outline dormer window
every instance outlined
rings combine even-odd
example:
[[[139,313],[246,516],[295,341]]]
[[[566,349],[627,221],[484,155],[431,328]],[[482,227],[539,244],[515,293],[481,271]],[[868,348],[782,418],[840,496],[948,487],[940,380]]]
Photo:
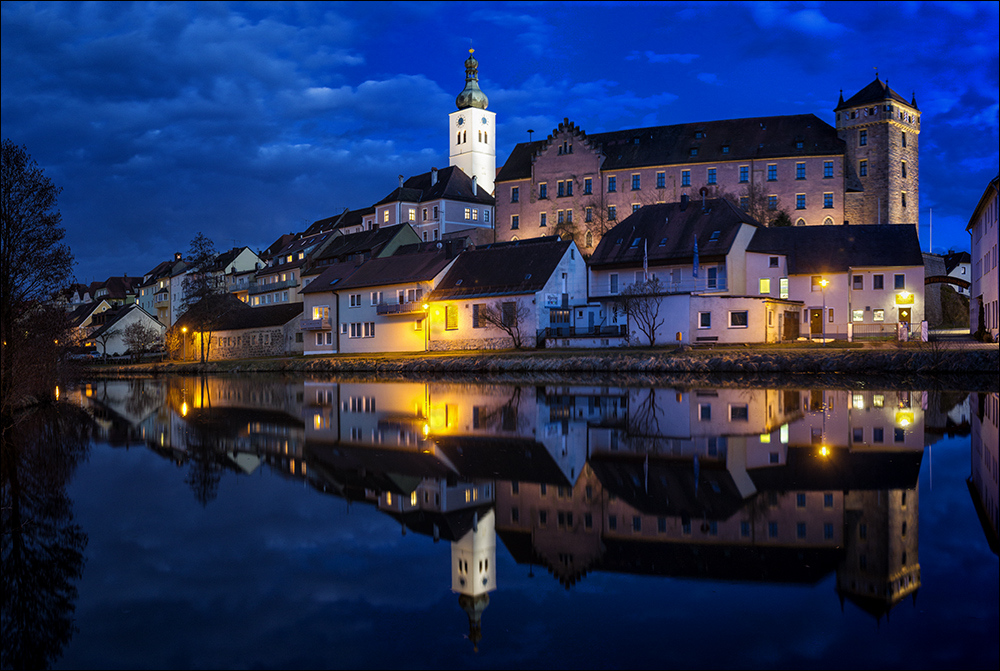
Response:
[[[698,155],[698,147],[691,147],[689,151],[689,155],[693,157]]]
[[[728,145],[723,145],[722,148],[722,153],[725,154],[729,154],[730,152],[730,146]]]
[[[717,242],[719,239],[720,233],[717,229],[715,232],[714,230],[710,236],[709,241],[710,242]]]
[[[703,130],[696,130],[694,134],[695,139],[702,139],[705,137],[704,132]]]

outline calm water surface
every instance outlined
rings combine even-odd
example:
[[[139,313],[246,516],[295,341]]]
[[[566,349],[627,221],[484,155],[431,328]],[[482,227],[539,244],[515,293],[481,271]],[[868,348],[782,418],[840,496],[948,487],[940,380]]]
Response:
[[[4,454],[3,662],[70,668],[625,668],[670,667],[807,668],[996,668],[998,664],[997,394],[884,390],[677,388],[326,381],[297,378],[177,378],[93,383],[60,393],[67,407],[27,423]]]

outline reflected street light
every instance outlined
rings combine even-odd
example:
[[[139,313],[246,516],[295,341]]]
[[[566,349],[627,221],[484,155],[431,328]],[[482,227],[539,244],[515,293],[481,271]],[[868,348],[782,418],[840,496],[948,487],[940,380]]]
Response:
[[[429,303],[423,303],[422,306],[425,316],[424,321],[425,339],[425,352],[429,351],[430,330],[429,317]]]
[[[187,334],[186,336],[188,330],[186,326],[181,329],[182,333],[183,353],[183,358],[186,362],[187,356]]]

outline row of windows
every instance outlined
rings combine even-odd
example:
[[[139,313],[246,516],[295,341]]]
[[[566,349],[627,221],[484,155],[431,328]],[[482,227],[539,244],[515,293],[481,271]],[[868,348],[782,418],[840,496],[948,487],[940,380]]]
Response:
[[[464,209],[464,219],[467,221],[478,221],[482,216],[482,220],[487,223],[490,221],[490,210],[468,207]],[[421,216],[423,221],[428,221],[430,216],[430,220],[437,220],[439,217],[439,206],[434,206],[431,208],[422,208]],[[407,220],[412,223],[417,221],[417,208],[409,207],[406,212]],[[390,223],[390,212],[391,208],[387,208],[382,212],[383,223]]]
[[[749,324],[748,319],[748,311],[744,310],[728,311],[728,328],[748,328]],[[712,328],[712,312],[698,312],[698,328],[703,330]]]
[[[463,130],[457,132],[456,139],[456,144],[463,144],[467,143],[467,131]],[[488,131],[478,130],[478,141],[481,143],[488,143]]]

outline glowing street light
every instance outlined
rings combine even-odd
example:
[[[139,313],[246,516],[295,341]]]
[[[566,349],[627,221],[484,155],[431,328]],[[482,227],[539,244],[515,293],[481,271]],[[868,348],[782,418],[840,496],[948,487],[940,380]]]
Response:
[[[826,315],[826,311],[825,290],[829,282],[827,279],[823,278],[818,282],[822,288],[823,300],[823,309],[821,315],[822,338],[824,347],[826,346],[825,327],[827,317]]]

